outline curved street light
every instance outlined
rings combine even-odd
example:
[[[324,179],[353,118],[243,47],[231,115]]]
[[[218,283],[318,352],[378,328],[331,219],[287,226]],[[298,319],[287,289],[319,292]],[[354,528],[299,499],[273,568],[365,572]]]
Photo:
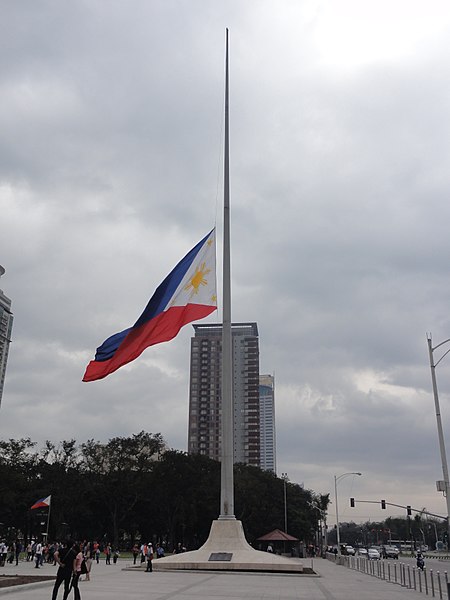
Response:
[[[427,335],[432,382],[437,424],[440,451],[441,457],[443,476],[443,482],[437,482],[437,490],[443,492],[446,499],[447,509],[447,517],[448,539],[450,543],[450,496],[449,494],[450,488],[448,468],[444,438],[438,394],[436,379],[435,369],[447,354],[450,353],[450,348],[445,352],[435,364],[434,359],[433,352],[445,344],[450,343],[450,338],[438,344],[433,348],[431,333]]]
[[[335,491],[335,497],[336,519],[337,543],[337,547],[338,555],[341,556],[340,535],[339,517],[338,510],[338,503],[337,484],[340,480],[348,476],[353,475],[361,476],[363,474],[359,472],[348,472],[338,476],[334,475]]]

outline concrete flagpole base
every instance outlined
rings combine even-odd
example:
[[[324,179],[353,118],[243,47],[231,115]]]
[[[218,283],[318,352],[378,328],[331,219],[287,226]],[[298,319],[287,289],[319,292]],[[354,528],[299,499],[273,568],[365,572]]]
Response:
[[[280,572],[303,573],[303,563],[297,558],[289,558],[262,551],[255,550],[246,541],[241,521],[235,520],[219,520],[213,521],[208,539],[202,547],[197,550],[167,556],[153,561],[153,567],[154,571],[165,570],[203,570]]]

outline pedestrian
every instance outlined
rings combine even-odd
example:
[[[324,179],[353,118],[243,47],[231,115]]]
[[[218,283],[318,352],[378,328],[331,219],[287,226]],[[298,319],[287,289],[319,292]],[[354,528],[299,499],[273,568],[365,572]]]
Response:
[[[104,549],[105,557],[105,564],[109,565],[112,563],[110,562],[111,556],[111,547],[109,543],[107,543]]]
[[[270,543],[267,547],[267,552],[272,553],[273,553],[273,548],[271,544]]]
[[[92,566],[92,559],[91,554],[88,554],[87,558],[85,559],[86,561],[86,565],[87,571],[85,579],[85,581],[90,581],[90,574]]]
[[[134,544],[133,548],[132,549],[133,559],[133,563],[135,566],[137,559],[137,558],[139,554],[139,548],[137,544]]]
[[[64,581],[64,591],[63,600],[66,600],[70,592],[70,584],[73,571],[73,564],[76,557],[76,553],[73,541],[69,541],[64,545],[60,545],[54,554],[54,558],[58,567],[57,573],[52,595],[52,600],[56,600],[57,598],[59,588]]]
[[[43,566],[44,560],[47,562],[48,552],[48,544],[46,543],[47,544],[43,544],[42,549],[40,561],[40,566]]]
[[[157,558],[163,558],[164,556],[164,549],[158,542],[156,549],[156,554]]]
[[[100,546],[98,542],[96,541],[94,541],[93,546],[93,559],[95,556],[96,563],[99,564],[100,552]]]
[[[14,560],[15,556],[15,542],[12,542],[8,547],[8,552],[7,563],[12,564]]]
[[[140,557],[141,566],[144,562],[145,562],[147,553],[147,544],[142,544],[140,548],[141,559]]]
[[[3,567],[5,566],[6,559],[7,553],[7,546],[4,540],[1,542],[0,543],[0,566]]]
[[[16,542],[15,551],[15,561],[16,566],[18,565],[21,552],[22,552],[22,545],[20,541],[18,541]]]
[[[81,573],[81,565],[83,561],[83,555],[81,547],[81,544],[77,543],[74,548],[76,555],[73,561],[73,569],[72,580],[71,584],[74,591],[74,600],[81,600],[81,597],[78,585]]]
[[[41,564],[43,548],[42,544],[39,540],[36,544],[35,549],[34,555],[35,561],[35,568],[40,568]]]
[[[152,544],[150,541],[147,545],[147,565],[146,572],[152,572],[152,562],[154,557]]]
[[[113,563],[116,564],[118,559],[120,555],[119,550],[116,548],[113,553]]]

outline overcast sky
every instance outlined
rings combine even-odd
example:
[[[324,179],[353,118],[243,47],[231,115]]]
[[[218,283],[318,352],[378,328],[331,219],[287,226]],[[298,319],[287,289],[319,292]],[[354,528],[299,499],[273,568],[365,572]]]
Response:
[[[245,0],[135,0],[3,1],[0,28],[0,263],[6,268],[0,287],[12,300],[15,322],[0,416],[0,435],[4,438],[30,437],[41,445],[47,439],[102,440],[144,431],[161,432],[170,447],[186,450],[187,436],[190,324],[172,342],[147,349],[137,361],[96,383],[81,383],[85,367],[104,338],[134,323],[157,286],[171,269],[217,222],[219,259],[222,235],[224,48],[226,26],[230,29],[232,321],[257,321],[260,335],[260,371],[275,374],[278,472],[318,493],[334,492],[334,476],[360,470],[364,476],[339,481],[340,519],[360,521],[406,514],[400,509],[381,510],[378,504],[360,504],[350,510],[348,498],[389,502],[446,514],[446,504],[435,483],[442,475],[426,338],[430,331],[436,344],[450,337],[450,167],[450,6],[446,0]],[[437,374],[445,436],[450,432],[450,356],[439,365]],[[221,311],[204,322],[221,320]]]

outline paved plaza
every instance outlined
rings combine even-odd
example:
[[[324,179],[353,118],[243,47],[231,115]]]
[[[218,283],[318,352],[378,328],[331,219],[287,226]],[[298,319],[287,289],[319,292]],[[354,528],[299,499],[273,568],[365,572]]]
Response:
[[[396,600],[425,600],[426,596],[391,583],[337,565],[324,559],[314,559],[312,565],[317,575],[273,574],[202,572],[159,572],[147,573],[143,570],[123,570],[131,565],[131,561],[121,560],[115,565],[105,565],[104,561],[93,565],[90,581],[81,581],[80,586],[82,600],[213,600],[232,599],[259,600],[265,599],[284,600]],[[50,600],[53,582],[42,582],[37,584],[0,589],[0,596],[4,596],[6,600]],[[0,569],[0,574],[41,575],[56,574],[56,566],[44,565],[38,572],[31,563],[21,562],[18,566],[10,565]],[[305,559],[304,567],[311,567],[311,559]],[[63,590],[61,586],[58,597],[62,599]],[[68,599],[74,598],[72,592]]]

